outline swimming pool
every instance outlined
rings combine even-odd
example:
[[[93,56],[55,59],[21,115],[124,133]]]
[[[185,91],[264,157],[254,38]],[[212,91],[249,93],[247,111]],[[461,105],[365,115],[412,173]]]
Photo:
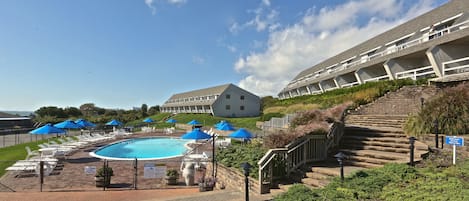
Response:
[[[170,158],[182,156],[186,151],[187,149],[185,145],[186,144],[191,141],[177,138],[158,138],[138,138],[121,141],[100,148],[94,151],[89,153],[91,156],[104,159],[115,160],[135,160],[136,157],[139,160],[150,160]]]

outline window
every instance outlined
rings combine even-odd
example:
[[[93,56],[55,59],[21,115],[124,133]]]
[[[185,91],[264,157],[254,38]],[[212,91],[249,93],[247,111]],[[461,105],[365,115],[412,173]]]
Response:
[[[244,106],[240,106],[240,110],[244,110]]]
[[[243,96],[242,94],[240,97],[240,100],[244,100],[245,98],[244,94]]]
[[[226,99],[230,99],[230,94],[226,94]]]
[[[226,107],[226,110],[230,110],[230,105],[226,105],[225,109]]]

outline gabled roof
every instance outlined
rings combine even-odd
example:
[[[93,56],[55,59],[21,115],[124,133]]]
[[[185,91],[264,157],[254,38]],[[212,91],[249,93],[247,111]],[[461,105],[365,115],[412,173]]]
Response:
[[[17,118],[21,116],[13,115],[8,113],[2,112],[0,112],[0,118]]]
[[[226,85],[222,85],[208,88],[191,91],[177,94],[175,94],[168,99],[169,100],[184,98],[194,97],[201,96],[213,95],[220,94],[226,90],[231,84],[224,84]]]

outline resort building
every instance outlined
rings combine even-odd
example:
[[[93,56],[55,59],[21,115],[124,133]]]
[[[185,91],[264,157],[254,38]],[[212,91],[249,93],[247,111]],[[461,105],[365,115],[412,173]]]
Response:
[[[225,117],[244,117],[259,116],[260,112],[260,98],[257,96],[247,91],[232,84],[226,84],[224,85],[218,86],[181,93],[172,95],[160,108],[161,112],[178,113],[208,113],[214,116]]]
[[[7,114],[9,113],[0,112],[0,130],[7,129],[29,128],[33,127],[32,126],[32,122],[30,118],[28,117],[22,117],[17,115]]]
[[[409,78],[414,80],[432,76],[434,81],[448,80],[454,77],[469,79],[469,2],[465,0],[452,0],[444,5],[396,27],[364,42],[299,73],[289,84],[280,91],[278,95],[281,100],[294,97],[321,93],[339,88],[349,87],[373,81],[402,79]]]

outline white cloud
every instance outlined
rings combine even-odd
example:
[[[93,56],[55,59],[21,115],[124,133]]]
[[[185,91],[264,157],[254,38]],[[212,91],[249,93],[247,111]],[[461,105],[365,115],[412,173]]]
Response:
[[[278,11],[274,9],[266,8],[266,6],[270,6],[270,1],[265,1],[267,2],[262,1],[264,2],[257,8],[253,10],[249,10],[246,12],[250,13],[254,14],[254,15],[252,19],[244,23],[240,24],[237,22],[233,22],[230,27],[229,30],[232,34],[236,34],[242,30],[247,29],[245,28],[253,27],[259,32],[267,30],[270,32],[274,31],[280,28],[280,24],[276,21],[278,21],[279,13]]]
[[[144,0],[145,4],[151,9],[152,13],[152,15],[155,15],[156,13],[156,6],[153,4],[156,4],[154,0]],[[188,2],[187,1],[187,0],[167,0],[167,3],[175,5],[182,5]]]
[[[204,60],[206,59],[200,56],[194,56],[192,57],[192,61],[195,65],[196,64],[200,65],[205,63],[206,60]]]
[[[237,48],[235,46],[231,45],[227,45],[228,50],[230,50],[230,52],[234,52],[233,53],[237,51]]]
[[[145,4],[152,10],[152,15],[155,15],[156,13],[156,8],[157,7],[153,6],[153,0],[145,0]]]
[[[313,7],[308,9],[299,21],[285,28],[278,28],[270,33],[264,49],[262,51],[252,52],[245,56],[240,57],[234,65],[234,70],[247,76],[239,82],[240,86],[259,95],[275,95],[295,76],[300,72],[327,58],[335,55],[395,26],[432,9],[435,5],[435,0],[418,0],[409,8],[404,8],[403,4],[404,0],[361,0],[359,1],[351,1],[331,7],[317,9]]]
[[[168,0],[168,3],[172,4],[181,5],[186,3],[188,1],[186,0]]]
[[[271,4],[270,0],[262,0],[262,3],[266,6],[270,6]]]

